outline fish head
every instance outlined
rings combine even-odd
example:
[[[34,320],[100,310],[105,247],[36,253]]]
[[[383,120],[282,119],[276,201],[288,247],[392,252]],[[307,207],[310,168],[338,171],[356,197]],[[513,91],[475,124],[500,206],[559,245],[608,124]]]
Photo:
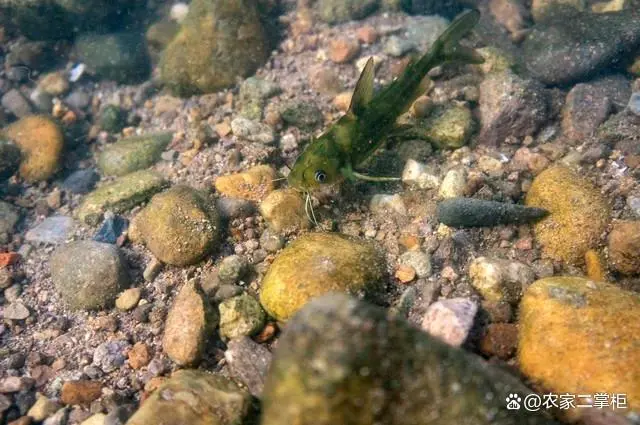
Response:
[[[313,140],[309,145],[296,160],[287,178],[289,186],[302,192],[308,193],[325,186],[330,186],[342,181],[343,177],[340,170],[342,167],[342,155],[335,146],[332,139],[328,136],[320,136],[320,138]]]

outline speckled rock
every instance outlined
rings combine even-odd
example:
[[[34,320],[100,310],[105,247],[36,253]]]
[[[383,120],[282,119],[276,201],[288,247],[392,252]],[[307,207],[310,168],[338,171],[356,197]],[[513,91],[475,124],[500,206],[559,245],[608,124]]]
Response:
[[[246,259],[238,255],[233,255],[226,257],[222,260],[218,269],[218,278],[222,284],[235,284],[248,272],[248,264]]]
[[[0,200],[0,234],[12,234],[16,225],[20,218],[20,214],[18,209],[11,204]]]
[[[74,49],[79,61],[85,64],[88,70],[94,73],[99,77],[125,84],[137,83],[142,81],[148,77],[151,70],[150,59],[147,48],[146,41],[141,33],[133,32],[123,32],[107,34],[89,34],[83,35],[76,40]]]
[[[47,218],[36,226],[27,231],[25,235],[25,240],[33,243],[58,244],[65,242],[74,230],[76,226],[75,221],[70,217],[60,215],[56,215]]]
[[[0,140],[0,181],[6,180],[17,172],[19,168],[21,159],[21,153],[19,148],[14,144],[8,141]]]
[[[438,416],[435,423],[484,425],[553,424],[544,414],[523,409],[512,411],[506,409],[506,397],[513,392],[523,396],[530,393],[518,380],[469,353],[446,345],[399,319],[388,318],[384,310],[339,294],[332,294],[313,301],[291,320],[279,340],[262,397],[262,425],[296,424],[300,425],[369,424],[374,423],[414,425],[425,424],[425,418]]]
[[[640,221],[618,221],[613,223],[613,227],[609,235],[608,247],[609,261],[613,269],[621,273],[629,275],[640,273]]]
[[[462,298],[453,298],[437,301],[429,306],[424,316],[421,327],[432,336],[452,346],[460,346],[468,337],[473,325],[476,314],[478,309],[478,305],[470,299]]]
[[[127,421],[126,425],[146,425],[161,422],[165,425],[237,425],[249,422],[254,416],[251,395],[227,378],[202,371],[190,370],[179,370],[169,379],[156,389],[134,415]]]
[[[637,411],[640,407],[640,364],[637,360],[640,356],[640,348],[636,342],[640,327],[640,297],[635,293],[624,291],[613,285],[576,277],[552,277],[537,281],[527,289],[520,306],[518,358],[521,369],[529,378],[555,393],[574,393],[589,394],[598,392],[626,394],[629,408]]]
[[[448,171],[442,181],[438,193],[441,198],[451,198],[460,197],[464,195],[466,188],[466,173],[464,168],[455,168]]]
[[[322,112],[315,103],[308,101],[296,101],[294,100],[283,105],[280,111],[282,120],[289,125],[295,126],[304,131],[312,131],[321,125],[324,120]]]
[[[628,52],[638,48],[640,44],[640,21],[637,17],[637,11],[624,11],[599,14],[588,12],[574,14],[568,17],[565,13],[554,13],[552,18],[534,27],[523,44],[524,54],[528,69],[534,78],[548,85],[563,85],[583,81],[622,60]]]
[[[231,340],[227,344],[228,348],[225,352],[225,358],[234,378],[245,385],[254,396],[259,397],[262,393],[269,366],[272,360],[272,354],[265,345],[256,343],[250,337],[242,337]]]
[[[432,270],[431,261],[431,257],[427,253],[420,251],[407,251],[401,255],[398,259],[398,263],[409,266],[414,270],[418,278],[425,278],[431,276]]]
[[[523,137],[534,134],[538,130],[546,123],[549,113],[548,96],[541,85],[534,80],[521,78],[511,71],[488,75],[480,85],[479,107],[481,126],[479,137],[480,142],[489,145],[501,145],[508,136]]]
[[[52,176],[58,168],[64,143],[64,136],[57,124],[48,117],[39,115],[25,117],[7,127],[4,131],[4,136],[13,141],[21,150],[23,157],[20,167],[20,175],[29,182],[35,182],[45,180]]]
[[[613,109],[612,100],[594,86],[589,84],[577,84],[568,93],[562,113],[562,125],[563,133],[570,139],[580,142],[589,137],[595,134],[597,129],[607,118]]]
[[[259,201],[265,198],[269,193],[275,189],[274,180],[277,176],[275,171],[272,167],[265,165],[258,165],[244,172],[218,177],[215,182],[215,187],[217,191],[226,196],[254,201]]]
[[[271,192],[260,204],[260,211],[271,229],[278,233],[289,233],[310,228],[310,221],[305,211],[304,201],[300,193],[293,189],[282,189]]]
[[[379,4],[379,0],[321,0],[315,3],[316,10],[319,16],[324,22],[335,23],[361,19],[375,11]]]
[[[550,212],[549,216],[536,223],[534,227],[536,239],[543,247],[543,252],[551,258],[574,264],[582,263],[587,250],[596,246],[608,222],[610,211],[609,207],[597,188],[577,173],[566,167],[552,167],[539,174],[534,180],[526,198],[526,205],[543,208]]]
[[[103,174],[120,176],[149,167],[160,160],[160,156],[166,147],[172,141],[172,133],[159,133],[125,138],[107,147],[100,155],[97,160],[98,166]]]
[[[485,59],[483,64],[476,65],[484,74],[488,74],[492,73],[499,74],[512,71],[515,66],[515,58],[514,58],[506,52],[494,46],[488,46],[475,50]]]
[[[242,82],[239,92],[239,102],[241,106],[241,115],[252,120],[261,120],[264,107],[267,99],[282,91],[278,84],[254,76],[248,78]]]
[[[183,23],[179,32],[165,50],[160,63],[161,79],[177,94],[183,96],[198,93],[212,92],[235,84],[238,76],[245,77],[253,73],[267,58],[270,52],[268,36],[260,21],[257,3],[247,0],[228,1],[216,0],[195,0],[189,6],[189,12]]]
[[[473,287],[481,293],[485,300],[492,302],[504,302],[516,303],[519,301],[524,291],[535,279],[535,275],[532,269],[528,266],[520,262],[494,258],[479,257],[473,260],[469,266],[469,274]]]
[[[121,288],[127,284],[129,279],[125,263],[118,248],[113,245],[90,241],[76,241],[60,247],[55,251],[50,260],[51,276],[57,290],[66,304],[73,309],[97,309],[112,305]]]
[[[162,344],[164,352],[179,365],[189,365],[197,363],[200,359],[207,339],[211,337],[217,323],[215,311],[210,308],[198,287],[191,283],[187,283],[182,288],[175,299],[167,317]]]
[[[436,109],[427,119],[418,121],[420,131],[423,136],[437,147],[453,149],[458,148],[466,144],[475,128],[475,123],[470,110],[464,106],[449,106]]]
[[[185,186],[175,186],[170,189],[153,197],[149,203],[134,219],[132,223],[140,237],[140,241],[144,243],[157,259],[168,264],[183,266],[196,263],[211,252],[216,246],[221,237],[222,231],[218,212],[215,207],[215,203],[205,195],[195,190]]]
[[[219,306],[220,320],[220,336],[226,340],[246,336],[251,336],[258,332],[264,327],[265,319],[265,313],[260,304],[255,298],[247,294],[244,294],[224,300]]]
[[[390,213],[398,214],[402,216],[407,215],[407,208],[403,198],[398,194],[376,194],[370,199],[369,207],[372,213],[380,215],[386,215]]]
[[[238,117],[231,121],[231,128],[235,136],[257,143],[270,144],[275,141],[275,135],[273,130],[269,125],[261,123],[257,121],[242,117]]]
[[[384,262],[372,246],[361,241],[350,239],[343,235],[331,233],[308,233],[300,237],[280,253],[271,265],[263,280],[260,296],[260,302],[269,314],[279,320],[285,321],[309,301],[313,298],[333,291],[357,293],[362,292],[373,294],[378,291],[385,267]]]
[[[108,210],[117,213],[124,212],[141,203],[146,201],[165,187],[167,183],[159,174],[145,170],[140,171],[128,174],[100,187],[89,194],[85,197],[77,212],[79,220],[91,225],[98,225],[102,219],[104,212]]]

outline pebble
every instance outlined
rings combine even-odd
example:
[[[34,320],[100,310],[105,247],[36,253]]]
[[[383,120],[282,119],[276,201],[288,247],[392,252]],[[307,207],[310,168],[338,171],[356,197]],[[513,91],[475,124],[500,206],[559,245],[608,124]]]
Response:
[[[398,37],[399,36],[392,35],[388,39],[384,45],[383,52],[391,56],[395,57],[399,57],[403,56],[410,51],[417,47],[412,41]]]
[[[54,285],[65,303],[72,309],[98,309],[112,305],[121,287],[125,286],[129,281],[128,273],[125,262],[118,248],[112,245],[89,241],[76,241],[59,247],[53,254],[50,260],[51,275]]]
[[[631,195],[633,196],[627,196],[627,206],[628,206],[635,217],[640,217],[640,196]]]
[[[276,232],[269,229],[265,229],[265,231],[261,234],[260,239],[260,246],[268,252],[273,253],[278,251],[284,247],[285,243],[284,237]]]
[[[161,154],[171,141],[173,137],[172,133],[161,133],[138,136],[127,137],[109,146],[98,156],[97,165],[104,175],[110,175],[121,176],[136,171],[148,168],[160,160]]]
[[[409,158],[406,163],[402,175],[402,182],[408,185],[416,187],[420,189],[437,189],[440,185],[440,180],[437,174],[427,165]]]
[[[324,115],[318,106],[314,103],[310,101],[291,101],[284,104],[280,111],[282,120],[286,124],[297,127],[303,131],[312,131],[324,123]]]
[[[264,311],[257,300],[253,297],[247,294],[243,294],[222,301],[219,306],[220,320],[220,336],[225,340],[246,336],[254,335],[264,327],[266,316]]]
[[[628,105],[629,111],[637,116],[640,116],[640,92],[634,92],[630,97]]]
[[[31,105],[18,89],[11,89],[4,94],[0,100],[0,104],[7,110],[17,117],[22,118],[26,117],[32,114],[33,110]]]
[[[97,413],[92,415],[81,423],[80,425],[106,425],[105,423],[106,415],[103,413]]]
[[[47,218],[33,228],[27,231],[24,239],[30,242],[57,245],[67,241],[75,229],[76,225],[72,217],[58,215]]]
[[[60,407],[58,403],[54,401],[49,399],[45,396],[39,393],[38,392],[35,404],[28,410],[27,415],[33,420],[37,422],[41,422],[58,411]]]
[[[431,276],[432,270],[431,261],[431,257],[427,253],[420,251],[407,251],[401,255],[398,259],[398,264],[406,265],[412,268],[415,272],[418,278],[425,278]]]
[[[16,143],[23,153],[23,159],[20,166],[20,175],[29,182],[36,182],[49,179],[58,169],[64,144],[64,136],[58,125],[49,117],[42,115],[30,115],[23,118],[5,128],[4,135]]]
[[[534,226],[535,236],[538,242],[542,245],[544,254],[552,259],[564,261],[571,264],[583,264],[585,253],[591,248],[596,247],[609,219],[610,208],[598,189],[582,176],[566,167],[557,166],[548,169],[536,176],[527,194],[526,205],[545,209],[550,212],[549,216],[537,222]]]
[[[218,271],[218,278],[222,283],[231,284],[237,283],[244,275],[247,272],[248,266],[247,260],[243,257],[236,255],[232,255],[224,258],[220,263]]]
[[[634,275],[640,273],[640,221],[615,221],[609,234],[608,247],[609,261],[612,269],[626,275]]]
[[[562,125],[563,133],[570,139],[576,141],[581,141],[594,135],[599,126],[607,119],[613,108],[611,100],[600,90],[595,85],[589,84],[577,84],[568,92],[562,112]]]
[[[148,263],[143,272],[143,277],[146,282],[151,282],[157,277],[164,267],[163,263],[154,257],[153,257],[149,263]]]
[[[399,194],[390,195],[388,194],[376,194],[371,198],[369,207],[372,213],[381,215],[385,215],[391,212],[404,216],[407,216],[407,209],[403,199]]]
[[[528,266],[520,262],[495,258],[478,257],[472,261],[469,267],[469,276],[473,287],[481,293],[484,299],[494,303],[505,302],[515,304],[519,301],[524,291],[535,279],[535,275],[532,269]]]
[[[416,271],[413,267],[404,264],[400,264],[396,269],[394,276],[402,283],[408,283],[412,281],[416,278]]]
[[[13,320],[23,320],[27,319],[30,315],[29,309],[20,302],[13,302],[8,305],[4,307],[3,313],[4,319]]]
[[[274,232],[287,234],[310,228],[311,224],[306,212],[303,198],[299,192],[294,189],[280,189],[269,193],[261,203],[259,208],[261,213],[268,225]]]
[[[442,198],[454,198],[463,196],[466,190],[466,171],[462,168],[457,168],[447,171],[443,179],[439,189],[439,196]]]
[[[112,133],[117,133],[121,131],[126,125],[126,112],[117,105],[109,104],[111,105],[106,105],[100,113],[99,120],[99,125],[101,129],[107,132]]]
[[[66,408],[61,408],[54,414],[42,422],[42,425],[66,425],[69,414],[69,410]]]
[[[6,268],[2,267],[1,269],[0,267],[0,289],[4,289],[8,288],[12,285],[13,281],[13,273],[9,270]]]
[[[222,232],[219,214],[215,207],[215,203],[205,194],[186,186],[176,186],[154,196],[149,203],[132,221],[132,230],[129,235],[132,240],[143,242],[156,258],[164,263],[181,266],[193,264],[198,262],[216,248]]]
[[[15,227],[20,218],[19,210],[11,204],[0,200],[0,234],[6,233],[7,234],[12,234]]]
[[[366,25],[361,27],[356,30],[356,37],[363,43],[367,44],[371,44],[375,43],[378,37],[378,33],[374,27],[369,25]]]
[[[355,40],[342,38],[338,38],[330,41],[328,51],[328,56],[330,60],[336,63],[344,63],[349,62],[356,57],[360,50],[360,44]]]
[[[443,200],[438,205],[436,213],[439,221],[447,226],[456,228],[475,227],[488,227],[506,224],[524,224],[541,219],[548,215],[548,211],[541,208],[528,207],[520,205],[472,198],[456,197]]]
[[[67,105],[74,110],[81,111],[88,107],[91,103],[91,96],[87,90],[79,88],[81,89],[74,89],[64,100],[64,104]]]
[[[242,117],[237,117],[231,121],[231,128],[235,136],[246,139],[252,142],[261,143],[267,145],[272,144],[275,140],[275,134],[271,126],[252,120]]]
[[[208,336],[217,324],[217,318],[209,308],[204,298],[197,287],[191,283],[186,283],[176,297],[167,316],[162,344],[163,350],[169,358],[179,365],[190,365],[199,362]]]
[[[4,378],[0,379],[0,394],[13,393],[20,392],[25,390],[29,390],[33,385],[35,381],[31,378],[14,376],[9,376]]]
[[[479,346],[482,353],[488,356],[495,356],[502,360],[506,360],[512,357],[516,351],[518,340],[518,330],[517,325],[506,323],[493,323],[488,325],[486,331],[481,340]]]
[[[435,337],[452,346],[460,346],[467,338],[472,328],[478,308],[477,304],[470,299],[462,298],[453,298],[435,302],[429,306],[424,316],[421,326],[426,332]]]
[[[102,395],[102,388],[103,386],[101,382],[84,380],[73,380],[65,382],[62,386],[60,398],[61,402],[66,405],[88,405],[93,401],[101,397]]]
[[[136,370],[141,368],[147,366],[151,360],[151,355],[148,346],[143,342],[137,342],[128,353],[128,362],[131,367]]]
[[[154,391],[128,421],[126,425],[144,425],[161,423],[170,424],[210,425],[215,424],[235,424],[246,423],[256,414],[252,407],[253,400],[250,393],[240,387],[230,380],[220,375],[197,370],[178,370],[158,388]]]
[[[37,87],[42,91],[50,95],[55,96],[60,96],[64,94],[69,90],[70,86],[68,81],[62,72],[52,72],[42,76],[38,81]]]
[[[103,185],[86,196],[79,208],[77,214],[79,219],[87,224],[95,226],[99,224],[103,217],[104,212],[108,210],[114,213],[122,213],[147,200],[165,187],[167,183],[162,176],[151,171],[142,170],[117,178],[113,182]]]
[[[251,168],[244,172],[218,177],[215,181],[215,189],[223,195],[233,198],[238,198],[253,201],[261,201],[271,192],[275,189],[274,181],[277,177],[276,172],[272,167],[265,165],[260,165]]]
[[[93,364],[97,366],[105,373],[110,373],[119,368],[125,363],[125,352],[130,348],[130,344],[126,341],[122,340],[117,340],[113,341],[108,341],[101,344],[95,349],[93,356]]]
[[[260,303],[270,315],[280,321],[285,321],[306,304],[311,299],[329,292],[375,293],[379,290],[385,263],[373,246],[362,240],[354,239],[335,233],[306,233],[300,237],[279,253],[269,268],[263,280],[260,295]]]
[[[141,288],[129,288],[120,294],[116,299],[115,304],[118,309],[122,311],[127,311],[131,310],[136,307],[141,297]]]
[[[19,148],[14,143],[0,139],[0,182],[6,180],[15,174],[19,169],[21,158],[21,153]]]
[[[229,340],[225,354],[225,359],[230,369],[232,376],[238,381],[245,385],[251,394],[259,398],[262,393],[269,366],[271,364],[272,356],[271,352],[264,346],[255,342],[247,336]]]
[[[221,197],[216,198],[216,206],[224,220],[231,220],[237,218],[247,217],[255,213],[256,208],[253,202],[248,200],[235,198]]]
[[[101,179],[99,175],[94,169],[82,169],[73,172],[62,182],[62,188],[67,191],[76,194],[85,194],[94,189],[96,183]]]
[[[534,381],[544,385],[547,390],[553,393],[593,394],[597,392],[626,394],[629,409],[637,409],[640,402],[640,389],[637,378],[640,374],[640,364],[636,361],[640,355],[640,348],[635,344],[640,326],[640,296],[636,293],[625,291],[614,285],[594,281],[579,277],[556,276],[536,281],[528,288],[520,304],[518,352],[518,362],[525,375]]]
[[[433,144],[442,149],[456,149],[465,145],[468,141],[475,128],[475,122],[471,110],[465,106],[451,105],[453,106],[436,107],[434,111],[425,119],[420,119],[418,122],[420,131],[424,132],[424,137]]]
[[[116,244],[119,238],[127,229],[129,224],[128,220],[120,216],[107,213],[105,215],[105,219],[102,225],[93,237],[93,241],[111,244]]]
[[[554,422],[539,412],[529,412],[525,409],[507,410],[505,400],[509,393],[516,392],[522,396],[530,393],[519,380],[466,351],[443,344],[401,319],[389,320],[386,310],[341,294],[331,294],[312,301],[290,321],[279,339],[262,396],[262,425],[290,423],[301,425],[328,425],[348,423],[359,425],[369,424],[374,413],[377,422],[387,424],[421,424],[435,412],[447,412],[446,423],[473,423],[477,425],[501,424],[510,425],[523,424],[550,425]],[[365,403],[345,403],[344,400],[365,400]]]

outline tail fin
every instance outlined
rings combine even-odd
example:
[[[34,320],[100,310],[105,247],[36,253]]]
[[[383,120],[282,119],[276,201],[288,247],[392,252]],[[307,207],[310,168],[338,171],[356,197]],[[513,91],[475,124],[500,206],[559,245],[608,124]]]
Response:
[[[472,30],[479,20],[480,16],[480,12],[476,10],[470,10],[459,15],[439,37],[434,44],[433,48],[440,49],[440,53],[446,61],[456,61],[474,64],[483,63],[484,59],[473,49],[460,45],[459,41]]]

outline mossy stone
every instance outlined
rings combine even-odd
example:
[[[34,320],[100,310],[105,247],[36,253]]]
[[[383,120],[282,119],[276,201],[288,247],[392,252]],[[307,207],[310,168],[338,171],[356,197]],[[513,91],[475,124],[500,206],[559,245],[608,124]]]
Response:
[[[121,131],[126,124],[126,112],[116,105],[107,105],[102,111],[100,115],[100,127],[105,131],[112,133],[117,133]]]
[[[159,133],[125,138],[107,147],[100,155],[97,162],[99,168],[103,174],[121,176],[136,171],[147,168],[159,161],[164,150],[171,141],[173,136],[172,133]]]

